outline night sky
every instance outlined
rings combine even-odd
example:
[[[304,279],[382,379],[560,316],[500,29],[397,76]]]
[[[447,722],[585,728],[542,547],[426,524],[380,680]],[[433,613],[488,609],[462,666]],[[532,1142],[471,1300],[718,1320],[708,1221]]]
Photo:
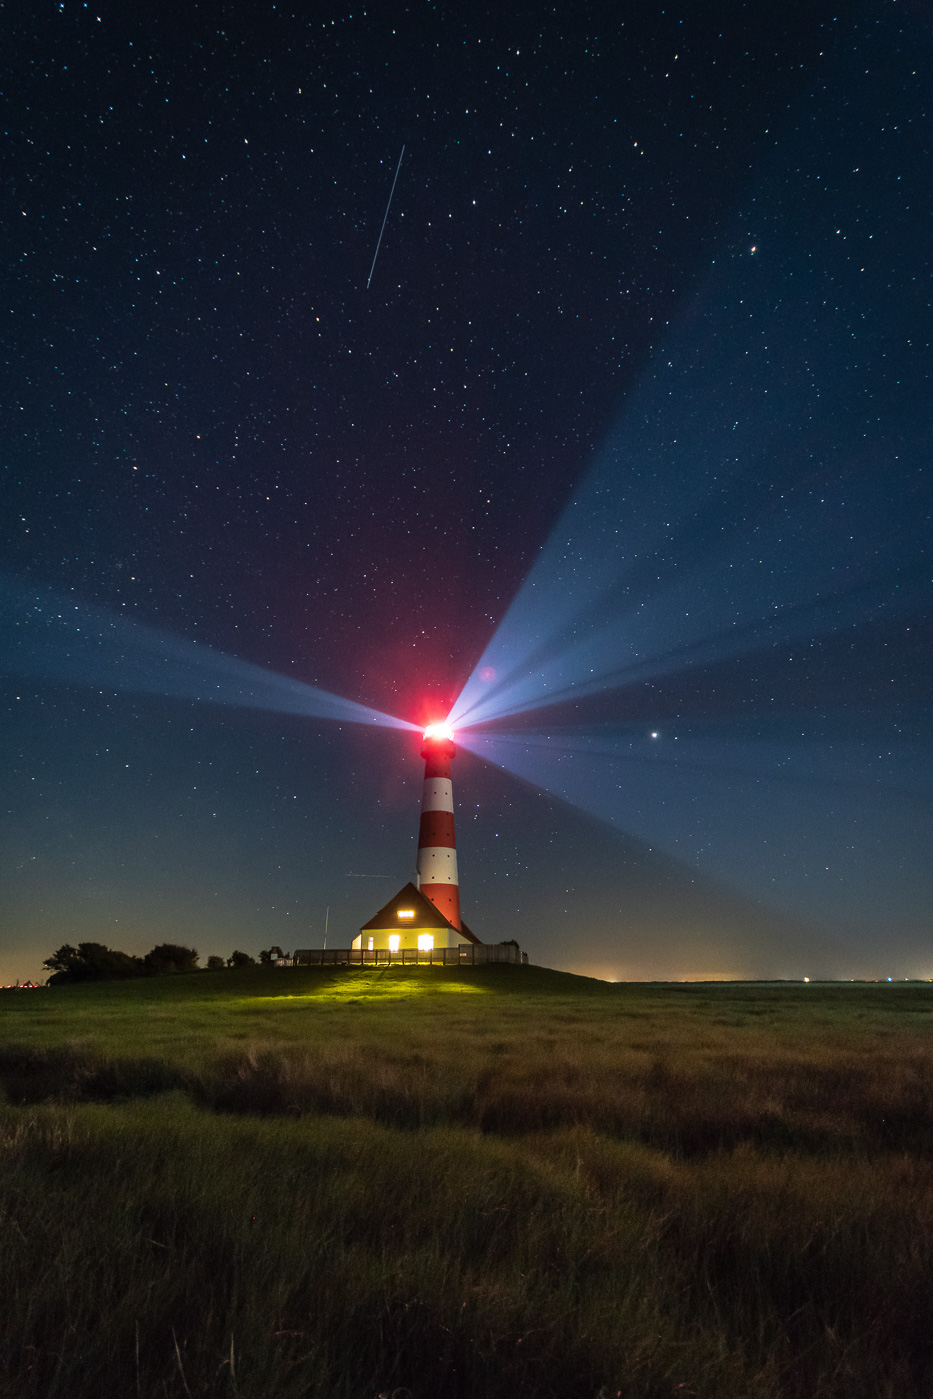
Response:
[[[56,946],[91,938],[135,953],[169,940],[209,953],[321,945],[340,946],[413,874],[422,773],[417,732],[385,723],[455,717],[466,729],[454,769],[463,914],[482,940],[517,937],[534,962],[607,977],[933,976],[933,592],[931,454],[933,6],[921,0],[865,5],[707,3],[516,5],[66,4],[8,10],[0,21],[4,67],[2,448],[0,978],[34,976]]]

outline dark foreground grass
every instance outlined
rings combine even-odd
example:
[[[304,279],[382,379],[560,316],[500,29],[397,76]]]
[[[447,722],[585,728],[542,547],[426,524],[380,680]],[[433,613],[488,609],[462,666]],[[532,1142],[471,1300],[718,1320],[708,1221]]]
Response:
[[[9,1396],[309,1396],[653,1396],[929,1399],[933,1389],[933,987],[613,987],[530,968],[492,968],[232,973],[12,995],[0,999],[0,1241],[0,1392]]]

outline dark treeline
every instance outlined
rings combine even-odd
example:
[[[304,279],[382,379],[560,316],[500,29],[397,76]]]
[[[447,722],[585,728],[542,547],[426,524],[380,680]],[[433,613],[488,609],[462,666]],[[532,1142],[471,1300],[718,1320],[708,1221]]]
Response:
[[[194,948],[168,943],[159,944],[143,957],[116,950],[96,942],[81,942],[75,947],[66,943],[43,962],[44,967],[51,972],[49,984],[56,983],[135,978],[196,972],[202,969],[198,967],[199,953]],[[256,958],[245,952],[236,949],[229,957],[208,956],[206,970],[240,969],[257,965]],[[283,955],[281,947],[274,946],[259,953],[259,964],[270,965]]]

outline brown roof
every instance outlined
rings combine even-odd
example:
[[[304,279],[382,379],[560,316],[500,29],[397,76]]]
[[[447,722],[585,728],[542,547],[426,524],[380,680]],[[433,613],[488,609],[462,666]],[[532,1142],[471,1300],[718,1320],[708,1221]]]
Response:
[[[432,928],[449,928],[454,927],[435,906],[413,883],[409,882],[372,918],[361,927],[361,932],[379,929],[412,926]],[[398,907],[415,909],[415,918],[411,920],[400,920],[397,915]],[[465,923],[461,923],[460,933],[469,941],[477,944],[481,941],[469,930]]]

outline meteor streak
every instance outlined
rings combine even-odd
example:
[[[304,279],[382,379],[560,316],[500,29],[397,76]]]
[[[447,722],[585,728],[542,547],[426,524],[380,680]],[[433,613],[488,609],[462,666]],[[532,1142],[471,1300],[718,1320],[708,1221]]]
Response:
[[[403,145],[393,181],[389,197],[370,272],[366,285],[368,290],[371,282],[389,212],[405,149],[405,145]]]

